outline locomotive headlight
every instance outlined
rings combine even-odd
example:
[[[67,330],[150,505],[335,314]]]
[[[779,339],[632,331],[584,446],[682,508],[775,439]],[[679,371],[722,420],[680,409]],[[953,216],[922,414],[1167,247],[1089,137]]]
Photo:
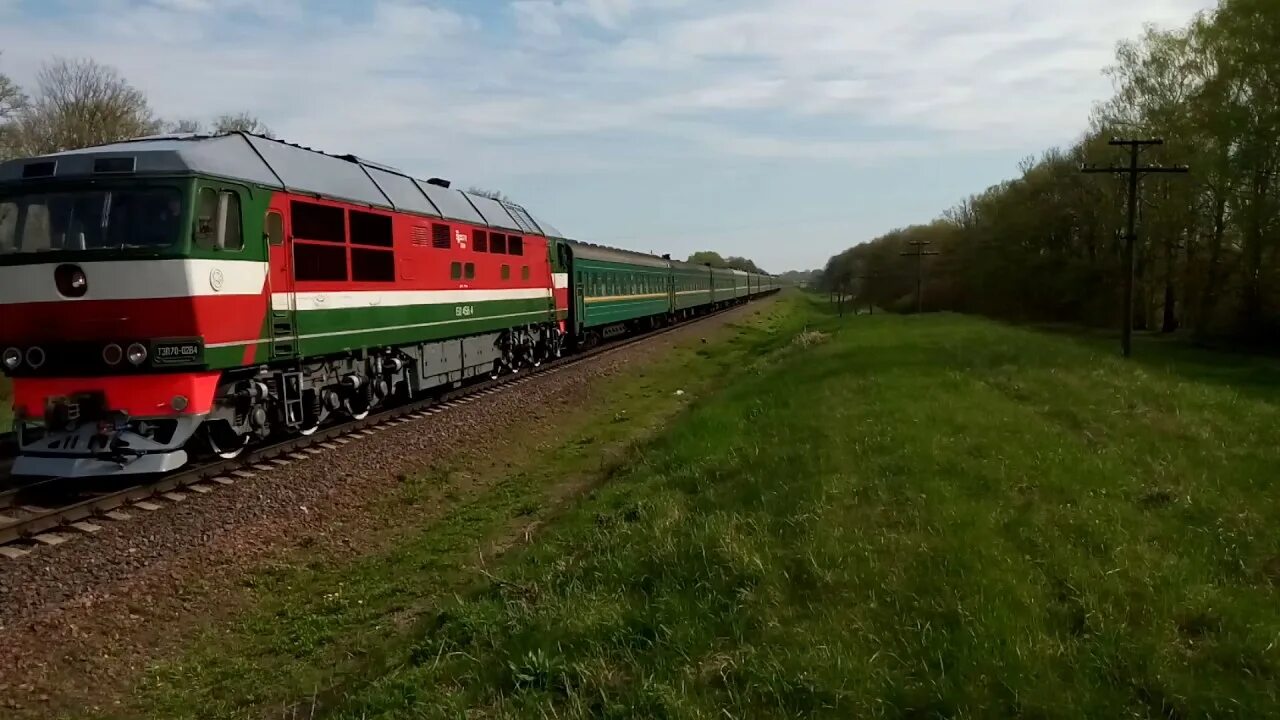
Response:
[[[31,368],[36,369],[40,368],[46,361],[46,355],[44,350],[38,346],[34,346],[26,350],[25,359],[27,363]]]
[[[4,350],[2,360],[4,367],[11,371],[15,369],[21,364],[22,358],[22,352],[17,348],[11,347]]]
[[[127,350],[127,359],[133,365],[138,366],[145,362],[148,356],[147,348],[142,343],[132,343]]]
[[[102,358],[105,363],[112,366],[119,365],[124,358],[124,352],[120,345],[112,343],[104,347],[102,353]]]

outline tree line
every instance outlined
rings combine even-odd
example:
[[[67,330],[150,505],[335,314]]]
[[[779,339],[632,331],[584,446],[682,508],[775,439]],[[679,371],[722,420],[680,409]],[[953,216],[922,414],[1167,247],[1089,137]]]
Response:
[[[1198,15],[1186,26],[1169,32],[1148,28],[1142,36],[1119,44],[1115,63],[1105,71],[1114,84],[1114,95],[1094,108],[1087,132],[1071,147],[1051,149],[1021,165],[1021,176],[969,197],[929,224],[899,229],[830,258],[820,277],[822,287],[893,311],[912,311],[916,306],[916,258],[909,254],[923,246],[939,255],[923,258],[923,309],[978,313],[1005,319],[1112,325],[1119,323],[1125,193],[1124,183],[1106,176],[1081,174],[1082,164],[1122,162],[1123,156],[1106,142],[1114,137],[1163,137],[1167,144],[1146,151],[1144,163],[1191,166],[1191,176],[1157,175],[1146,178],[1139,216],[1134,323],[1136,328],[1274,344],[1280,324],[1280,70],[1280,3],[1273,0],[1222,0],[1216,8]]]
[[[690,255],[687,260],[688,263],[703,265],[708,265],[714,268],[733,269],[762,274],[767,272],[756,265],[753,260],[743,257],[733,256],[723,257],[716,251],[699,251]]]
[[[165,132],[181,133],[246,131],[269,136],[272,132],[260,119],[247,112],[223,114],[207,122],[190,118],[166,120],[158,117],[150,107],[145,93],[132,85],[114,68],[89,59],[59,59],[43,64],[30,88],[24,88],[4,74],[0,74],[0,159],[29,156],[74,149]]]

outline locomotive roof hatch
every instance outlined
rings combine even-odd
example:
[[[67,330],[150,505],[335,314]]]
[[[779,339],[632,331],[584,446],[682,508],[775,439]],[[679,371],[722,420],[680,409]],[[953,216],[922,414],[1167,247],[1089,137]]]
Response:
[[[370,162],[353,155],[338,156],[250,133],[238,132],[212,135],[187,134],[153,136],[0,163],[0,185],[34,180],[87,178],[104,176],[202,174],[393,210],[438,217],[527,234],[561,236],[553,227],[537,220],[521,206],[450,189],[448,183],[419,180],[388,166]]]

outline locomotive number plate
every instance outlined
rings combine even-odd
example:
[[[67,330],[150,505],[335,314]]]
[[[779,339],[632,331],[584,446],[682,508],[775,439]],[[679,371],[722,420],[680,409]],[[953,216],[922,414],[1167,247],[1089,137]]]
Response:
[[[155,344],[153,350],[154,362],[159,365],[197,365],[203,363],[203,345],[198,341],[162,341]]]
[[[455,317],[472,317],[475,313],[474,306],[468,305],[455,306]]]

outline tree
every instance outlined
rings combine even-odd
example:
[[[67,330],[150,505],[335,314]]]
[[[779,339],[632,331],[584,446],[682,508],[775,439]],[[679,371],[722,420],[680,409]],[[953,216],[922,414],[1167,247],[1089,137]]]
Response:
[[[1020,176],[967,198],[934,223],[895,231],[834,256],[822,273],[821,284],[828,289],[869,277],[856,291],[888,309],[903,308],[901,274],[911,276],[911,258],[896,255],[903,242],[927,239],[942,254],[926,263],[925,304],[931,308],[972,312],[1010,319],[1063,321],[1105,326],[1119,324],[1117,288],[1121,285],[1120,235],[1125,202],[1122,184],[1077,172],[1081,162],[1107,163],[1116,156],[1106,140],[1117,135],[1165,137],[1166,145],[1150,149],[1144,160],[1165,165],[1185,163],[1192,167],[1191,178],[1151,179],[1139,210],[1134,326],[1167,332],[1188,330],[1195,336],[1280,344],[1280,4],[1272,0],[1222,0],[1216,10],[1195,16],[1187,26],[1173,31],[1150,30],[1118,47],[1115,63],[1106,69],[1115,93],[1095,108],[1088,130],[1070,147],[1052,149],[1022,165]]]
[[[269,127],[257,117],[246,111],[234,114],[223,114],[214,119],[212,123],[212,130],[206,130],[206,126],[201,120],[189,118],[176,120],[167,124],[168,132],[179,134],[198,134],[209,132],[216,134],[236,132],[245,132],[272,138],[275,137]]]
[[[34,96],[18,110],[12,129],[14,147],[23,154],[36,155],[113,142],[156,133],[163,127],[154,117],[144,94],[124,80],[115,69],[88,59],[71,60],[57,59],[43,66],[37,76]]]
[[[731,256],[727,258],[723,257],[718,253],[713,251],[699,251],[690,255],[687,262],[694,264],[707,265],[716,268],[728,268],[760,273],[764,272],[751,260],[743,257]]]
[[[203,125],[200,120],[192,119],[180,119],[169,123],[167,128],[168,132],[176,134],[198,134],[203,132]]]
[[[215,133],[243,132],[270,137],[274,137],[270,128],[257,117],[247,112],[241,112],[234,114],[224,114],[215,119],[213,125]]]
[[[484,197],[506,203],[511,202],[509,197],[500,191],[481,188],[475,186],[468,188],[467,192],[473,195]]]
[[[27,99],[21,88],[6,75],[0,74],[0,159],[4,159],[13,155],[17,151],[14,147],[13,128],[12,124],[20,110],[26,105]]]

